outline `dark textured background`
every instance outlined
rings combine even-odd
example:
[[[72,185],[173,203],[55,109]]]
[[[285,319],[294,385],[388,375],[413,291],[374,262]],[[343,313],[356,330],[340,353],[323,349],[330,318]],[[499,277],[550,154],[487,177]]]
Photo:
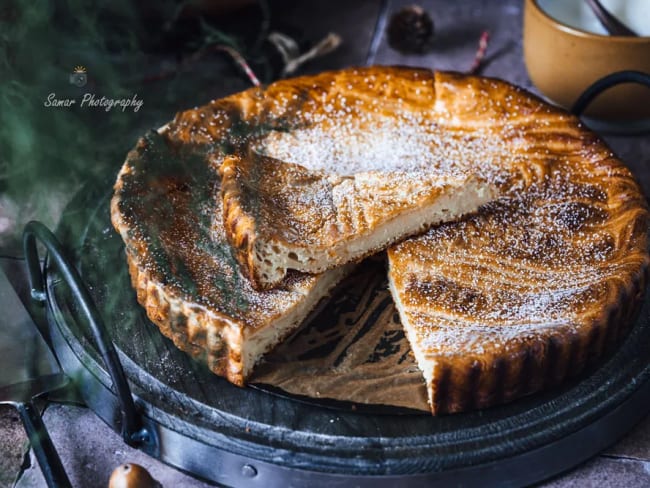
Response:
[[[64,205],[84,180],[118,172],[125,154],[140,134],[169,120],[176,111],[249,87],[247,79],[224,54],[209,52],[193,63],[187,61],[202,45],[226,35],[238,43],[263,81],[270,81],[279,73],[279,61],[267,44],[256,45],[262,18],[255,2],[234,14],[222,14],[201,24],[190,12],[172,23],[179,2],[165,1],[150,7],[134,7],[131,1],[121,0],[101,8],[82,0],[71,0],[32,7],[13,0],[0,5],[0,210],[0,264],[21,292],[25,284],[18,238],[23,224],[32,217],[54,226]],[[398,64],[465,71],[470,67],[481,31],[489,29],[491,36],[483,74],[503,78],[535,91],[524,69],[521,44],[522,2],[517,0],[428,1],[420,2],[432,15],[436,30],[434,46],[426,55],[402,55],[391,49],[383,37],[375,61],[379,64]],[[113,468],[124,461],[138,462],[146,466],[166,486],[205,486],[200,483],[129,448],[88,410],[69,403],[49,403],[44,417],[75,486],[105,486]],[[269,3],[271,27],[294,36],[304,49],[332,31],[344,37],[339,50],[304,66],[300,73],[364,64],[379,7],[379,1],[336,1],[324,2],[277,1]],[[544,485],[558,487],[581,486],[650,486],[650,420],[646,420],[621,442],[574,471]],[[0,417],[0,486],[10,486],[24,463],[27,468],[18,486],[43,486],[43,482],[32,458],[23,459],[26,441],[16,414],[9,408],[1,408]],[[53,91],[60,97],[78,97],[87,91],[114,98],[136,94],[145,103],[138,113],[67,108],[45,108],[42,101]],[[611,147],[635,172],[646,193],[650,195],[650,137],[603,135]],[[80,89],[67,83],[69,74],[78,63],[87,66],[89,84]],[[391,1],[390,11],[413,2]],[[159,75],[172,71],[176,74],[159,79]]]

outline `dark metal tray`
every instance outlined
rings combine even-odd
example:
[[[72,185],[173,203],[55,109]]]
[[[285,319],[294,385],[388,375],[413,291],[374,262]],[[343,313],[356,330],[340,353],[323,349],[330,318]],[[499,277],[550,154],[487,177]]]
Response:
[[[111,228],[108,205],[111,184],[108,179],[100,185],[85,188],[70,203],[56,233],[96,303],[115,346],[134,397],[137,412],[150,437],[141,447],[151,455],[198,477],[230,486],[284,487],[289,486],[450,486],[522,486],[548,478],[572,467],[609,446],[647,414],[650,404],[650,311],[647,298],[633,329],[619,349],[601,365],[562,387],[524,398],[514,403],[477,412],[439,417],[371,409],[351,411],[340,405],[327,406],[251,388],[239,388],[218,377],[174,347],[147,319],[130,286],[121,240]],[[121,404],[91,332],[60,270],[49,256],[45,263],[46,296],[51,339],[64,370],[75,380],[88,406],[115,430],[123,430]]]

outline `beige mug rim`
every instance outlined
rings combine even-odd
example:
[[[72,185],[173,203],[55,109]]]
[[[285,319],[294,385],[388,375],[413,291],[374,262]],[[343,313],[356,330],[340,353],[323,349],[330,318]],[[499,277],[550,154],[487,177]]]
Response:
[[[527,0],[527,4],[533,8],[533,12],[542,18],[543,20],[557,29],[572,35],[589,39],[600,42],[609,42],[629,44],[641,44],[650,43],[650,36],[621,36],[603,35],[590,32],[568,25],[546,13],[539,5],[537,0]]]

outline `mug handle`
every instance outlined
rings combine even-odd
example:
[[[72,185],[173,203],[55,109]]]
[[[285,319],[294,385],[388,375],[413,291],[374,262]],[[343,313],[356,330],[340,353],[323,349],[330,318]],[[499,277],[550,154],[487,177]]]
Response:
[[[570,110],[571,113],[579,117],[592,101],[596,97],[608,89],[614,86],[625,83],[634,83],[647,86],[650,89],[650,74],[638,71],[628,70],[624,70],[609,74],[598,80],[588,87],[577,99]]]

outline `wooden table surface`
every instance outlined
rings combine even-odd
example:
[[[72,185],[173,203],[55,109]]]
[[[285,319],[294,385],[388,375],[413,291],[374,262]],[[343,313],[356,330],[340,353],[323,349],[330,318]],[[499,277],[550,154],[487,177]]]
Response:
[[[490,31],[490,41],[482,74],[503,78],[535,92],[524,66],[522,48],[522,0],[495,1],[475,0],[460,2],[426,0],[418,3],[430,12],[435,26],[435,42],[431,51],[424,55],[402,55],[390,48],[383,35],[374,60],[375,64],[395,64],[464,71],[471,66],[481,32]],[[207,485],[162,464],[124,445],[120,438],[84,407],[68,403],[52,403],[47,406],[44,417],[74,486],[106,486],[111,470],[122,462],[136,462],[147,467],[164,486],[202,487]],[[343,45],[335,52],[306,65],[301,72],[314,72],[341,67],[364,64],[380,7],[379,1],[336,1],[326,2],[286,2],[287,10],[271,12],[288,25],[299,25],[315,41],[329,32],[338,32],[343,38]],[[136,136],[148,128],[162,125],[178,109],[199,104],[247,87],[247,80],[221,59],[207,59],[192,74],[192,89],[177,89],[165,80],[137,88],[144,103],[142,114],[126,113],[114,115],[125,119],[124,142],[116,143],[116,154],[124,154]],[[650,417],[618,443],[591,460],[569,472],[543,484],[548,487],[621,487],[650,486]],[[9,407],[0,409],[0,486],[11,486],[13,480],[19,475],[17,486],[45,486],[32,457],[31,465],[22,470],[25,439],[15,412]],[[646,194],[650,194],[650,138],[648,134],[631,136],[602,134],[612,148],[634,171]],[[57,183],[56,191],[42,193],[24,202],[17,201],[14,220],[20,223],[33,216],[55,225],[58,212],[74,189]],[[13,236],[0,236],[0,266],[6,270],[15,286],[24,296],[25,276],[16,237],[19,231],[17,225]],[[153,72],[166,59],[155,57],[142,64],[142,71]],[[35,197],[47,202],[47,210],[23,212],[19,209],[32,208]],[[413,2],[393,0],[389,4],[390,12]],[[107,164],[116,173],[121,163],[118,159]],[[172,93],[161,102],[163,93]],[[97,134],[97,144],[104,143]]]

